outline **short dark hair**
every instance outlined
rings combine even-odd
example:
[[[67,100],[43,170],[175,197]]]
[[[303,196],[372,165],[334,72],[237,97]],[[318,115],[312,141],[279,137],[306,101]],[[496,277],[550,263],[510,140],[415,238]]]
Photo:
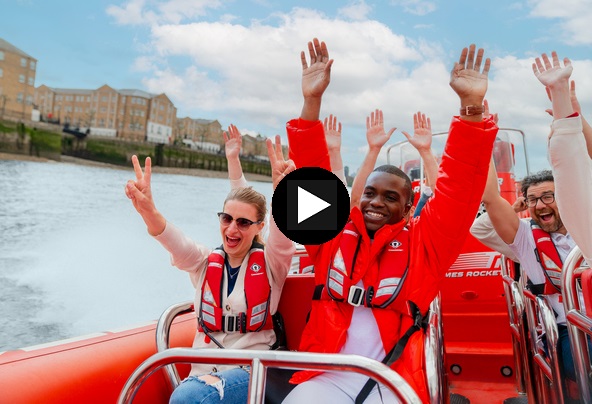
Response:
[[[388,165],[382,165],[374,169],[373,172],[383,172],[395,175],[401,178],[405,181],[405,189],[407,190],[409,199],[408,203],[412,205],[414,201],[414,193],[413,193],[411,181],[408,175],[403,172],[402,170],[395,166],[387,164]]]
[[[551,170],[543,170],[536,173],[527,176],[522,179],[521,184],[521,191],[524,197],[526,197],[528,188],[534,185],[537,185],[544,182],[554,182],[553,174]]]

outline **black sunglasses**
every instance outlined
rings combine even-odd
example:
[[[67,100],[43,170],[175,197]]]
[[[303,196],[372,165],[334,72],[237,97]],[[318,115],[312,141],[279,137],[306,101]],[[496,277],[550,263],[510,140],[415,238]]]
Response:
[[[219,218],[221,224],[227,226],[231,224],[234,219],[238,228],[238,229],[244,231],[248,230],[251,225],[259,224],[262,223],[262,220],[256,221],[254,222],[248,219],[244,218],[239,218],[235,219],[230,215],[226,213],[222,212],[218,212],[217,214]]]

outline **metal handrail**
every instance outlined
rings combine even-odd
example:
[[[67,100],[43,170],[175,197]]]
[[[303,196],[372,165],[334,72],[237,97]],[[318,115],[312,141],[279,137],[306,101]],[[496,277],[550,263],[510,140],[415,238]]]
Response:
[[[167,308],[161,315],[158,321],[156,329],[156,340],[157,352],[162,352],[170,348],[170,329],[175,318],[180,315],[194,311],[194,305],[193,301],[187,301],[181,303],[175,304]],[[167,365],[164,370],[165,370],[166,378],[172,390],[173,390],[180,384],[180,378],[176,368],[174,365]]]
[[[525,134],[522,130],[513,128],[499,128],[498,131],[508,131],[517,132],[521,135],[522,139],[524,155],[526,170],[526,175],[530,174],[530,165],[528,157],[527,150],[526,138]],[[410,142],[406,140],[400,141],[388,147],[386,152],[387,158],[387,164],[391,164],[390,151],[391,149]],[[450,132],[446,131],[447,132],[442,132],[434,133],[431,137],[445,136]],[[423,164],[421,164],[420,167],[422,177],[423,179]],[[400,159],[403,160],[402,155],[401,155]]]
[[[444,350],[441,311],[440,296],[437,296],[431,303],[428,316],[427,327],[425,332],[424,349],[426,368],[426,377],[430,403],[442,403],[446,402],[445,397],[447,394],[447,387],[444,368]]]
[[[354,371],[375,379],[393,392],[403,403],[422,403],[411,386],[397,373],[381,362],[357,355],[308,353],[281,351],[260,351],[256,350],[171,348],[163,352],[156,353],[143,362],[132,374],[126,382],[118,398],[117,404],[127,404],[132,402],[139,388],[149,377],[161,367],[175,363],[202,363],[226,365],[251,365],[251,372],[248,399],[248,404],[262,404],[264,400],[264,392],[266,380],[266,368],[272,367],[299,369]]]
[[[523,320],[525,313],[525,309],[523,297],[520,288],[518,284],[511,275],[508,266],[508,259],[502,255],[501,262],[502,279],[508,311],[512,340],[512,345],[515,359],[516,373],[516,379],[518,386],[518,392],[527,395],[527,397],[533,397],[533,387],[531,382],[527,334]]]
[[[583,402],[587,403],[591,402],[589,373],[591,368],[589,354],[587,351],[587,339],[586,334],[592,336],[592,319],[581,312],[582,308],[580,305],[577,294],[577,283],[580,278],[582,273],[590,268],[580,266],[583,256],[580,248],[576,246],[571,252],[565,262],[562,274],[562,294],[566,315],[567,325],[574,362],[575,371],[579,389]]]
[[[536,296],[530,291],[523,288],[522,292],[525,299],[525,304],[530,336],[530,347],[532,352],[533,360],[539,371],[534,373],[537,375],[535,380],[539,389],[537,402],[545,402],[564,403],[563,387],[557,350],[558,334],[558,329],[554,312],[550,306],[545,295]],[[538,349],[537,338],[545,333],[547,352]],[[551,384],[551,388],[545,389],[546,384],[545,379]]]

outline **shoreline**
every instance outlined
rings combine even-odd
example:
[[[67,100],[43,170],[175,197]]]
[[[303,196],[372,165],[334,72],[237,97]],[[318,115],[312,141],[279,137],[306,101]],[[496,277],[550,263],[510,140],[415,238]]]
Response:
[[[63,163],[114,169],[120,170],[133,171],[131,164],[129,168],[122,166],[83,159],[65,155],[61,155],[61,161],[57,161],[41,157],[32,156],[21,154],[17,154],[0,152],[0,160],[9,160],[28,161],[50,163]],[[160,173],[178,175],[185,175],[209,178],[228,178],[228,173],[225,171],[211,171],[211,170],[168,167],[152,166],[152,173]],[[259,174],[245,173],[244,176],[249,181],[267,182],[271,184],[271,177]]]

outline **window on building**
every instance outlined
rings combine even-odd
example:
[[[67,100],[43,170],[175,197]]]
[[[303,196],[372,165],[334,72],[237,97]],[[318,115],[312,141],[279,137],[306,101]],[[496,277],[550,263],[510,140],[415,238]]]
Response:
[[[106,111],[106,107],[101,107],[100,110],[101,113],[105,113]]]
[[[23,101],[23,93],[18,93],[17,96],[17,103],[22,103]]]
[[[27,105],[31,105],[33,103],[33,99],[32,95],[27,95],[26,99],[26,103]]]
[[[4,60],[4,52],[2,51],[0,51],[0,60]]]
[[[33,77],[28,77],[28,85],[32,86],[34,85],[34,81]]]
[[[36,62],[34,61],[30,61],[30,68],[31,70],[35,70],[36,66]]]
[[[27,59],[25,58],[21,58],[21,65],[22,67],[26,67],[27,65]]]
[[[25,76],[22,74],[20,74],[19,77],[19,83],[25,83]]]
[[[98,126],[102,128],[103,126],[104,128],[104,119],[100,119],[99,121],[99,125]]]
[[[0,68],[0,77],[3,77],[3,70],[4,69]]]

